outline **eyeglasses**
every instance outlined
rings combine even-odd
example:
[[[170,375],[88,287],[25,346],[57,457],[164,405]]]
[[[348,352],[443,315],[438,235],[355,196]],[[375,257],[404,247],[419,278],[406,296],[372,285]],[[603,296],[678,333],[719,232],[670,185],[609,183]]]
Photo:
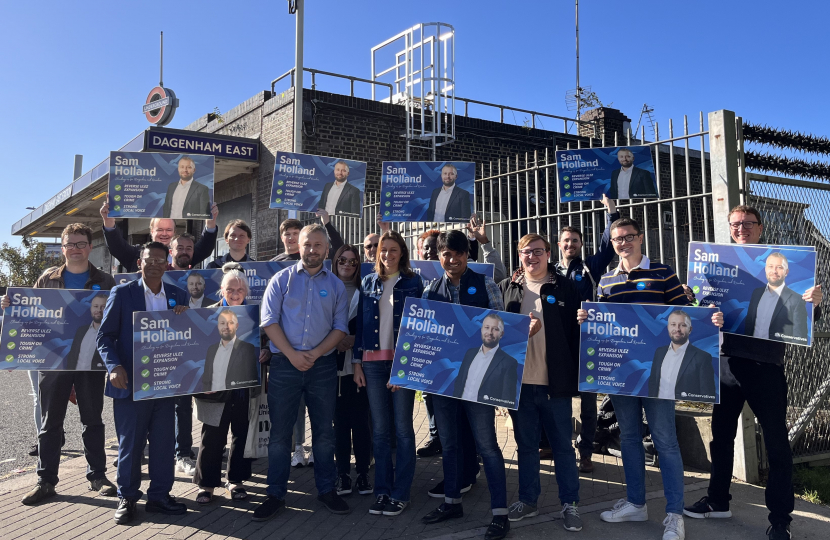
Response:
[[[369,250],[378,247],[378,243],[372,243],[370,244],[364,244],[363,246],[365,250]]]
[[[356,258],[351,259],[343,257],[339,257],[337,260],[337,264],[345,265],[353,267],[357,266],[358,262]]]
[[[732,230],[739,230],[742,225],[745,230],[752,230],[755,226],[755,225],[760,223],[757,221],[740,221],[736,222],[730,222],[729,225]]]
[[[245,236],[239,235],[240,236],[235,235],[232,235],[228,236],[229,241],[230,240],[235,240],[233,241],[245,239],[249,238],[246,234]]]
[[[142,259],[145,265],[158,265],[165,264],[167,263],[167,259],[161,258],[146,258]]]
[[[85,249],[87,246],[91,245],[87,242],[68,242],[64,244],[63,243],[63,248],[68,250],[69,249],[75,249],[73,248],[81,249]]]
[[[628,243],[633,242],[634,239],[639,236],[639,232],[638,234],[631,234],[623,236],[616,237],[611,239],[612,242],[618,245],[620,245],[624,243]]]
[[[535,256],[538,257],[545,255],[549,250],[542,248],[537,248],[535,249],[524,249],[519,251],[520,254],[525,257]]]

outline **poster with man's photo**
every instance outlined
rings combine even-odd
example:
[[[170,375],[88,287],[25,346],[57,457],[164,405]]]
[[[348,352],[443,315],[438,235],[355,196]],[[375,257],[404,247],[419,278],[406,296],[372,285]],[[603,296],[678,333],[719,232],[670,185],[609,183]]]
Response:
[[[805,292],[815,286],[816,252],[807,246],[746,245],[691,242],[689,248],[687,283],[692,289],[701,305],[714,304],[724,312],[724,332],[811,347],[813,340],[814,304],[801,298]]]
[[[719,380],[720,368],[719,345],[719,328],[710,320],[715,310],[711,308],[656,305],[582,302],[582,306],[588,313],[588,318],[580,326],[579,391],[674,400],[719,403]]]
[[[390,384],[426,392],[514,410],[518,408],[519,396],[527,349],[530,321],[530,316],[409,297],[406,299],[391,372]]]
[[[612,147],[560,150],[555,152],[560,198],[560,202],[569,202],[601,200],[604,194],[611,199],[655,198],[659,196],[650,146],[630,146],[628,147]]]
[[[189,270],[168,270],[162,277],[163,281],[180,289],[185,292],[188,298],[188,306],[192,308],[207,307],[220,301],[220,290],[223,274],[221,269],[193,269]],[[140,278],[140,273],[119,273],[113,275],[117,285],[136,280]]]
[[[110,155],[109,180],[108,186],[109,218],[161,218],[184,219],[210,219],[214,185],[214,156],[164,153],[112,151]]]
[[[97,350],[96,338],[109,294],[106,290],[39,289],[10,287],[7,294],[11,303],[5,310],[0,344],[4,361],[0,367],[7,370],[96,371],[107,370]]]
[[[252,387],[260,385],[260,363],[259,305],[244,305],[189,309],[178,315],[171,310],[139,312],[133,314],[134,359],[132,375],[134,400],[152,399]]]
[[[382,167],[380,202],[380,211],[384,222],[438,222],[465,223],[469,221],[473,211],[475,184],[475,162],[388,162],[384,161]]]
[[[271,193],[270,208],[280,208],[297,211],[315,212],[319,209],[325,210],[331,215],[362,217],[362,212],[367,166],[365,162],[346,159],[288,152],[277,152]]]

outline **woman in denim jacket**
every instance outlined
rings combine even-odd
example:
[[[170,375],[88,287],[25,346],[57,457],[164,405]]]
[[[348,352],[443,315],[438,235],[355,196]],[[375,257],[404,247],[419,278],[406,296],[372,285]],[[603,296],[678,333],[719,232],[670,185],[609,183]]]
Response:
[[[358,387],[366,387],[372,419],[374,452],[376,466],[374,494],[377,500],[369,509],[370,514],[392,516],[399,515],[409,504],[411,487],[415,470],[415,435],[412,421],[415,391],[389,385],[393,356],[406,297],[420,298],[424,288],[422,278],[410,269],[408,248],[400,234],[395,231],[387,231],[381,237],[375,271],[363,278],[361,284],[353,359],[354,367],[354,379]],[[396,464],[393,470],[391,455],[390,428],[392,414],[394,418],[396,442]]]

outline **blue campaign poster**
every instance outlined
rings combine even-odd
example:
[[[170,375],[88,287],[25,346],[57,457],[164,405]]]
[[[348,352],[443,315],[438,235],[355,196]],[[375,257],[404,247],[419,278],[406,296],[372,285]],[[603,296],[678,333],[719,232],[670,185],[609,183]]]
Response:
[[[270,208],[281,208],[315,213],[319,209],[328,209],[330,215],[338,215],[362,217],[362,212],[367,166],[365,162],[338,158],[287,152],[277,152],[271,193]]]
[[[104,290],[37,289],[11,287],[7,291],[11,304],[4,312],[2,338],[0,342],[5,361],[1,367],[10,370],[42,370],[91,371],[106,370],[95,343],[95,337],[102,318],[109,292]]]
[[[659,198],[650,146],[587,148],[572,150],[560,150],[555,152],[560,196],[560,202],[601,200],[604,193],[611,199]]]
[[[171,310],[143,312],[136,312],[133,317],[134,353],[133,384],[134,400],[153,399],[258,386],[260,382],[259,354],[260,350],[259,307],[255,305],[189,309],[178,315]]]
[[[588,313],[588,319],[580,325],[579,391],[700,402],[719,403],[719,329],[711,321],[714,308],[655,305],[584,302],[582,306]]]
[[[141,152],[110,152],[110,165],[108,190],[109,218],[162,218],[185,219],[210,219],[214,185],[214,156]]]
[[[439,261],[410,260],[410,265],[415,272],[421,275],[425,285],[441,277],[445,273]],[[494,277],[494,265],[491,263],[475,263],[469,262],[468,267],[473,271],[492,278]],[[361,273],[361,278],[374,272],[375,264],[370,262],[363,262],[360,267]]]
[[[814,316],[812,303],[803,301],[802,294],[815,285],[816,251],[805,246],[789,246],[718,244],[691,242],[689,246],[688,278],[687,282],[702,305],[714,304],[724,312],[724,332],[811,347]]]
[[[380,201],[380,209],[383,222],[468,222],[471,216],[474,202],[475,163],[469,162],[386,162],[382,163],[382,179]]]
[[[390,384],[494,406],[517,409],[528,341],[530,317],[523,315],[410,297],[406,300],[391,373]]]

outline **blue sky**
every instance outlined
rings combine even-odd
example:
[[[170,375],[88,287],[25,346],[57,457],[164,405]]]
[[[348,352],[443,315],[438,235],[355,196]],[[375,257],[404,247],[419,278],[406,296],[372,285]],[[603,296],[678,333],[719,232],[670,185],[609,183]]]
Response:
[[[74,154],[84,154],[84,172],[148,126],[140,110],[149,90],[158,83],[158,32],[165,31],[165,85],[175,90],[181,103],[171,127],[180,128],[217,107],[224,112],[271,85],[269,81],[293,67],[295,22],[284,1],[175,1],[156,6],[134,1],[48,2],[2,2],[0,17],[6,23],[0,37],[0,70],[4,83],[0,87],[4,118],[0,139],[6,163],[0,174],[5,210],[0,217],[0,240],[20,244],[10,233],[10,225],[70,183]],[[729,108],[750,121],[830,136],[829,113],[825,102],[830,41],[825,36],[830,7],[826,2],[714,1],[685,2],[650,0],[625,2],[583,1],[580,7],[581,80],[606,102],[626,113],[636,124],[643,102],[653,107],[662,132],[671,118],[680,127],[684,113],[696,124],[698,112]],[[417,22],[443,21],[456,28],[456,95],[566,116],[565,92],[574,87],[574,4],[572,0],[503,1],[487,0],[306,0],[305,63],[308,67],[369,78],[371,47]],[[320,89],[347,92],[347,88],[319,81]]]

